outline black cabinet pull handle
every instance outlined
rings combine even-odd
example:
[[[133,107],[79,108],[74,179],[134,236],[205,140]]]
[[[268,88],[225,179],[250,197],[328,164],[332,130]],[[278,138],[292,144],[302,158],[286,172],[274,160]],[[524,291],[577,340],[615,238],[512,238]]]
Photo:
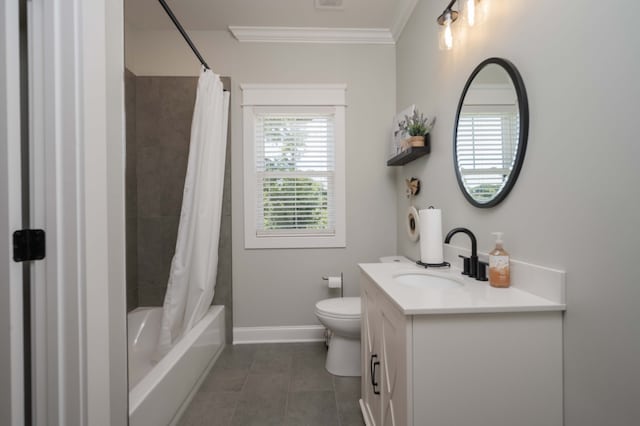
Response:
[[[370,381],[372,385],[373,385],[375,381],[374,374],[374,366],[373,368],[374,359],[378,357],[377,356],[376,354],[371,354],[370,359]]]
[[[374,394],[379,395],[381,391],[377,390],[378,383],[376,380],[376,370],[380,363],[379,361],[375,361],[373,360],[378,358],[377,354],[372,354],[371,357],[371,378],[372,386]]]

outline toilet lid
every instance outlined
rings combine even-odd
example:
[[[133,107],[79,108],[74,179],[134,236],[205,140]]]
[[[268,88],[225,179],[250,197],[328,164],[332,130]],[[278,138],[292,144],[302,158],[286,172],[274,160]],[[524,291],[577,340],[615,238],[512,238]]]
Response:
[[[316,303],[316,311],[325,315],[336,316],[347,318],[359,318],[361,313],[361,304],[360,297],[346,297],[342,298],[333,298],[322,300]]]

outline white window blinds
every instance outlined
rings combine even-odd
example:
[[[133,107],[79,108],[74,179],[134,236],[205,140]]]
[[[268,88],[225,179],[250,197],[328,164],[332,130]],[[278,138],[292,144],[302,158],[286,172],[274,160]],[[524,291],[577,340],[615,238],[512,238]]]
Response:
[[[266,236],[327,236],[334,235],[336,230],[335,185],[335,124],[333,108],[317,109],[311,112],[279,112],[261,111],[256,107],[254,135],[256,182],[255,228],[257,237]]]
[[[244,243],[246,249],[301,248],[337,248],[346,246],[345,124],[346,120],[346,84],[242,84],[244,196]]]
[[[457,131],[457,160],[460,174],[466,185],[478,200],[490,200],[506,184],[506,180],[513,165],[518,144],[519,126],[518,112],[516,106],[504,105],[489,106],[485,105],[480,108],[476,107],[466,107],[460,114]]]

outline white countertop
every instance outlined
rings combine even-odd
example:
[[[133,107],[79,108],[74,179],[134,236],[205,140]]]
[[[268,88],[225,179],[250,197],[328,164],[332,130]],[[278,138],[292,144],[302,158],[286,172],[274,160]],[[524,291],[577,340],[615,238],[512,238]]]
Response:
[[[427,314],[450,314],[473,313],[508,312],[561,311],[566,310],[566,304],[551,300],[513,286],[508,288],[492,288],[488,282],[483,282],[461,275],[459,269],[426,269],[410,263],[370,263],[359,265],[363,273],[370,277],[390,298],[405,315]],[[457,288],[445,289],[415,288],[399,284],[393,279],[396,275],[411,272],[431,274],[456,280],[464,285]]]

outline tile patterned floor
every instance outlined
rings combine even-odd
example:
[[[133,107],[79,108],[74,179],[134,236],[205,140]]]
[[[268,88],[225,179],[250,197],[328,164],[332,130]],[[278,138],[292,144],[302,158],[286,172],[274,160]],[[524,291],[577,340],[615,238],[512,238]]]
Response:
[[[298,343],[292,344],[227,345],[182,418],[179,426],[267,426],[271,425],[278,426],[364,426],[358,403],[360,395],[360,378],[331,376],[325,369],[326,350],[323,343]]]

